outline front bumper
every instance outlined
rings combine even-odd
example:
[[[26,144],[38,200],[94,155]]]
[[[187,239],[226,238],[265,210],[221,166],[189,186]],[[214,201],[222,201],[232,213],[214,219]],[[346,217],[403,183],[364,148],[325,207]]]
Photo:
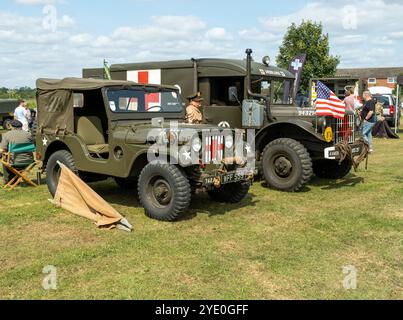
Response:
[[[324,158],[330,160],[341,160],[341,153],[336,146],[331,147],[327,148],[324,151]],[[353,157],[359,156],[362,152],[363,148],[363,144],[361,143],[354,143],[349,145],[351,148]]]
[[[203,186],[209,189],[214,188],[218,188],[223,185],[240,182],[244,182],[248,181],[253,182],[254,177],[256,172],[247,168],[241,168],[235,171],[227,172],[218,172],[213,175],[208,175],[203,177]]]

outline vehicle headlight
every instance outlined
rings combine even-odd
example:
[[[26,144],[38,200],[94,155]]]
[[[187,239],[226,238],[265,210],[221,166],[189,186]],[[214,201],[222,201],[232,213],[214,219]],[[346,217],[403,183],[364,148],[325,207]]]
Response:
[[[159,143],[163,145],[167,145],[169,144],[169,140],[167,132],[163,131],[159,134]]]
[[[327,126],[327,121],[326,117],[320,117],[318,120],[318,126],[324,128]]]
[[[230,136],[226,136],[225,139],[225,146],[227,149],[231,149],[234,145],[234,141],[233,137],[229,135]]]
[[[159,138],[159,142],[164,145],[173,144],[175,144],[178,140],[178,134],[174,132],[164,131],[160,133]]]
[[[202,143],[200,139],[200,138],[196,137],[198,138],[193,139],[192,144],[192,150],[197,153],[201,151],[202,147]]]
[[[174,143],[178,142],[178,136],[176,132],[174,132],[170,131],[172,132],[167,132],[168,139],[170,144],[176,144]]]

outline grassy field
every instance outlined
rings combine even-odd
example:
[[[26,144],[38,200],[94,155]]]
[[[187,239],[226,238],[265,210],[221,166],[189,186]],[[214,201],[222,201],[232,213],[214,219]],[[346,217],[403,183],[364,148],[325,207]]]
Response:
[[[136,227],[132,234],[116,231],[100,231],[90,222],[54,207],[47,201],[50,196],[45,185],[36,189],[22,188],[12,193],[0,192],[0,298],[5,299],[324,299],[403,299],[403,141],[378,140],[367,172],[362,168],[345,179],[333,182],[315,179],[302,193],[288,194],[269,190],[256,183],[245,201],[238,205],[220,205],[209,202],[205,196],[197,196],[186,219],[176,223],[160,223],[146,218],[134,194],[119,190],[112,181],[94,184],[94,188],[129,220]],[[58,288],[54,291],[45,291],[42,287],[42,268],[48,265],[57,266]],[[358,272],[358,289],[346,291],[343,286],[343,266],[355,266]]]

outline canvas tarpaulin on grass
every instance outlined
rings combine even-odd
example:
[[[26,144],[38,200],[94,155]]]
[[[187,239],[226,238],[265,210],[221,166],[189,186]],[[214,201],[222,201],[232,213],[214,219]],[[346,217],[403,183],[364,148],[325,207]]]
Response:
[[[94,191],[76,175],[63,164],[59,163],[61,169],[61,173],[58,186],[54,200],[52,201],[55,205],[71,212],[75,214],[94,221],[99,228],[116,228],[128,231],[132,231],[132,227],[126,219],[101,197]]]

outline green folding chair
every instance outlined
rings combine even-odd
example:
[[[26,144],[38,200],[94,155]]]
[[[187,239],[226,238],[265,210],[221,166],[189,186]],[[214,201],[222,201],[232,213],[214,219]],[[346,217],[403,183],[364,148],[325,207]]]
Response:
[[[3,156],[1,162],[5,168],[15,175],[3,188],[4,189],[11,191],[17,187],[21,183],[25,182],[34,187],[39,186],[29,178],[29,175],[34,168],[36,167],[37,163],[35,160],[30,161],[26,163],[22,163],[14,164],[12,159],[15,159],[18,154],[25,153],[33,153],[37,150],[33,143],[26,143],[24,144],[9,144],[8,151],[7,153],[3,153]]]

